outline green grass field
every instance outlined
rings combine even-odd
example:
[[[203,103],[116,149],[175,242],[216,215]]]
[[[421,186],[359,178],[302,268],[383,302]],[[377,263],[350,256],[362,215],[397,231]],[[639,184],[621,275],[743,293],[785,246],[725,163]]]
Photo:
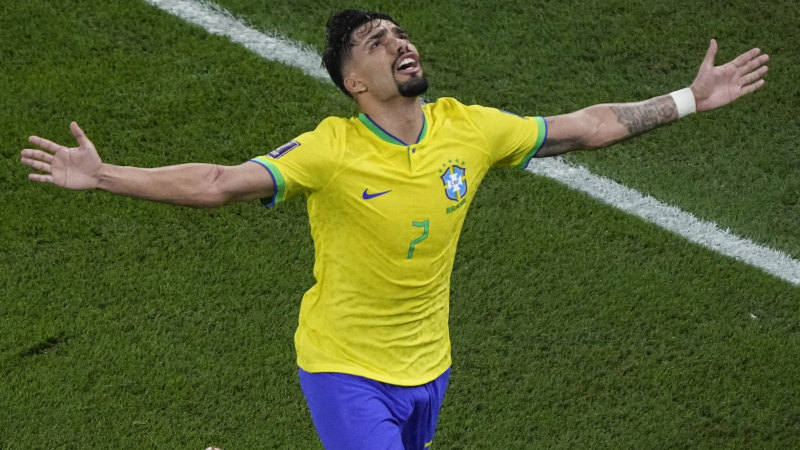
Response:
[[[277,147],[330,115],[352,115],[355,107],[331,86],[261,57],[139,1],[30,0],[0,4],[0,116],[2,205],[0,227],[0,449],[109,448],[320,448],[297,381],[293,341],[301,295],[312,283],[313,248],[302,198],[267,211],[256,202],[200,211],[143,202],[96,192],[69,192],[29,182],[18,155],[32,133],[72,145],[68,122],[78,120],[107,162],[148,167],[194,161],[236,164]],[[545,179],[517,170],[496,170],[487,177],[466,221],[452,278],[451,315],[454,368],[433,448],[797,448],[800,437],[800,289]],[[354,5],[386,10],[409,29],[432,83],[431,97],[449,96],[525,114],[552,115],[600,102],[638,100],[684,87],[691,82],[711,37],[720,42],[719,63],[757,45],[772,56],[766,88],[722,110],[695,116],[610,149],[567,158],[758,242],[800,258],[800,159],[797,114],[800,104],[799,2],[788,0],[768,2],[607,1],[599,2],[376,2],[224,0],[217,3],[260,30],[271,30],[321,49],[325,20],[333,10]]]

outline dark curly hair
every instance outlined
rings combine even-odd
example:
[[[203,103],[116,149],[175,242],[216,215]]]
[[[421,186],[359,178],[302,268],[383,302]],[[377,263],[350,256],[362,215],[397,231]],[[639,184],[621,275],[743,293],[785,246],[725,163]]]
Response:
[[[352,99],[352,94],[345,89],[342,69],[343,63],[350,57],[352,48],[357,44],[352,38],[352,32],[364,24],[373,22],[375,20],[386,20],[398,24],[393,18],[384,13],[363,10],[350,9],[337,12],[329,18],[326,27],[326,46],[322,56],[322,65],[328,72],[331,79],[338,88]]]

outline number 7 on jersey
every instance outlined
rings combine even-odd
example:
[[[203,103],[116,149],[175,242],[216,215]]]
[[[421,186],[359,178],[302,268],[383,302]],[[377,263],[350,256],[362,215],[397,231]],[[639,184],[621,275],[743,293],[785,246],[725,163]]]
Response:
[[[412,221],[412,227],[420,227],[424,229],[422,235],[412,241],[411,241],[407,255],[407,259],[412,259],[413,255],[416,245],[428,237],[429,229],[429,220],[422,221]]]

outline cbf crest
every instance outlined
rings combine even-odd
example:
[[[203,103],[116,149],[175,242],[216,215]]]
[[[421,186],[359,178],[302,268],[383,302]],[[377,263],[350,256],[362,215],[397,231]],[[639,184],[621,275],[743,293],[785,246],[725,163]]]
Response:
[[[464,162],[459,160],[450,160],[448,165],[444,163],[440,171],[441,175],[440,177],[443,183],[445,194],[448,199],[458,202],[462,200],[466,196],[468,187],[467,185],[466,170]]]

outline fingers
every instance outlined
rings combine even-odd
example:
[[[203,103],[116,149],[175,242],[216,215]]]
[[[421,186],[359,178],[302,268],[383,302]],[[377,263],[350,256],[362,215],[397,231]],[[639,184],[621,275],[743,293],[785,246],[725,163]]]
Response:
[[[712,39],[710,42],[709,47],[702,63],[701,66],[709,68],[713,68],[714,64],[714,60],[718,50],[718,45],[716,40]]]
[[[21,152],[22,156],[21,161],[23,164],[36,170],[42,172],[51,173],[51,164],[54,158],[53,155],[43,151],[37,150],[26,149]]]
[[[21,162],[25,165],[41,173],[32,173],[28,175],[29,180],[42,183],[57,184],[52,173],[52,164],[55,159],[55,157],[49,153],[39,150],[26,149],[21,152],[22,154]]]
[[[78,142],[81,148],[85,148],[92,145],[91,143],[83,131],[74,120],[70,125],[70,129],[73,135]]]
[[[40,150],[28,149],[24,149],[21,153],[23,159],[29,159],[42,161],[47,163],[51,163],[55,157],[51,154]]]
[[[732,61],[733,65],[738,68],[745,66],[753,60],[760,55],[761,51],[759,48],[754,48],[740,55]]]
[[[67,150],[67,147],[55,143],[47,139],[36,136],[30,136],[28,141],[35,145],[51,152],[56,153],[60,151]],[[71,132],[78,142],[81,148],[92,146],[91,142],[76,122],[71,122],[70,127]]]
[[[741,91],[741,95],[745,95],[750,93],[758,89],[764,85],[765,84],[765,80],[761,79],[756,82],[742,87]]]
[[[746,74],[751,73],[761,66],[760,70],[765,68],[764,64],[769,61],[769,55],[764,54],[754,58],[747,62],[742,65],[739,69],[739,73]]]
[[[32,181],[44,183],[48,183],[52,184],[54,183],[54,179],[52,175],[46,174],[29,174],[28,178]]]
[[[21,162],[27,166],[32,168],[40,172],[51,173],[51,165],[42,161],[34,160],[26,158],[21,158]]]
[[[62,146],[51,141],[37,136],[30,136],[28,141],[37,146],[45,149],[53,153],[56,153],[67,149],[66,147]]]
[[[54,179],[51,173],[52,168],[51,164],[54,159],[53,155],[43,151],[37,150],[26,149],[22,151],[21,163],[35,170],[44,173],[33,173],[28,176],[31,181],[46,183],[54,183]]]
[[[21,151],[21,162],[25,165],[35,170],[44,173],[34,173],[27,175],[30,180],[36,182],[54,184],[54,179],[51,173],[52,168],[51,165],[54,160],[54,155],[45,151],[33,149],[25,149]],[[53,152],[57,152],[65,148],[48,140],[35,136],[30,136],[29,142]]]
[[[763,76],[768,72],[768,66],[764,65],[769,59],[769,55],[760,55],[760,49],[756,48],[738,57],[734,60],[734,64],[737,65],[737,72],[739,73],[740,95],[746,95],[762,87],[765,83]]]
[[[765,75],[768,70],[768,66],[762,66],[757,70],[749,72],[742,76],[741,81],[741,85],[749,85],[755,81],[760,79]]]

